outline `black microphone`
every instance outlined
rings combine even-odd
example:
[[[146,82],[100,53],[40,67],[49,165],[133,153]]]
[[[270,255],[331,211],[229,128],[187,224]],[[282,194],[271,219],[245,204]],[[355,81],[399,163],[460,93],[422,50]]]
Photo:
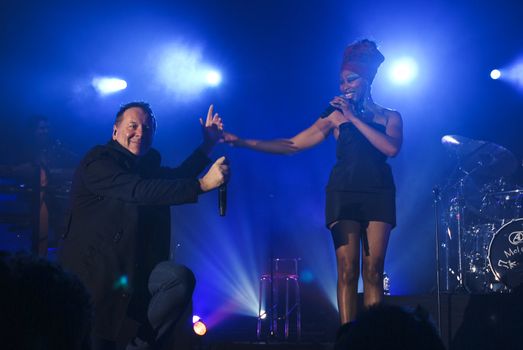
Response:
[[[338,111],[342,113],[343,113],[342,110],[331,105],[329,105],[324,111],[324,112],[320,114],[320,118],[324,119],[325,118],[326,118],[332,113],[337,110]],[[344,95],[339,95],[339,96],[349,103],[352,103],[351,99],[348,97]]]
[[[219,215],[221,216],[225,216],[226,211],[227,197],[227,184],[223,184],[219,187],[218,192],[218,201]]]
[[[320,118],[324,119],[325,118],[326,118],[332,113],[337,110],[341,112],[342,112],[341,109],[335,107],[331,105],[329,105],[321,115],[320,113]]]

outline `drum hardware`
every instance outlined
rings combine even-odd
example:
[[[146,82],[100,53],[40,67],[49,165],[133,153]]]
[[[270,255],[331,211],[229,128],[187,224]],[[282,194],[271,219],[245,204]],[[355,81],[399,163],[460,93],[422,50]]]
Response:
[[[434,209],[435,237],[435,247],[436,269],[436,281],[437,303],[437,321],[438,331],[441,335],[441,295],[440,272],[440,265],[439,228],[439,212],[438,214],[439,203],[441,199],[440,190],[436,185],[433,189],[433,205]],[[385,277],[384,282],[385,284]]]
[[[485,176],[491,178],[499,178],[505,176],[509,176],[514,173],[518,165],[516,158],[510,151],[503,147],[494,143],[485,141],[471,139],[463,136],[455,135],[447,135],[442,137],[441,141],[444,147],[458,158],[460,167],[466,175]]]
[[[488,293],[495,292],[499,293],[508,292],[518,284],[523,283],[523,222],[522,215],[523,189],[510,184],[507,178],[516,170],[517,162],[513,154],[503,147],[490,142],[471,139],[456,135],[446,135],[441,140],[443,145],[456,159],[456,165],[448,182],[442,191],[443,200],[439,202],[445,208],[439,216],[442,228],[447,232],[437,246],[444,251],[445,265],[441,269],[444,273],[446,290],[450,292]],[[507,224],[522,221],[521,236],[517,230],[509,233],[521,240],[521,245],[511,250],[503,249],[502,254],[521,257],[521,261],[501,259],[496,255],[499,249],[495,241],[506,241],[505,232],[511,228]],[[498,271],[500,269],[512,271],[507,277],[502,277]],[[518,270],[521,265],[520,277],[514,276],[513,272]],[[491,256],[500,266],[492,266],[491,261]]]
[[[519,286],[523,283],[523,218],[519,218],[510,221],[504,225],[495,233],[488,250],[488,259],[489,265],[496,279],[510,288],[515,288]]]
[[[445,286],[444,290],[449,291],[450,289],[450,278],[448,277],[455,275],[454,271],[451,269],[448,263],[450,254],[449,243],[449,238],[450,232],[448,228],[447,229],[444,236],[444,240],[440,243],[439,248],[443,250],[445,254],[444,257],[444,261],[446,262],[446,266],[444,270],[443,270],[445,278]],[[442,270],[441,264],[437,264],[438,272]],[[437,221],[440,216],[439,214],[436,218]],[[438,282],[439,280],[439,276],[437,276],[438,278]],[[439,229],[437,229],[438,231],[439,233]]]
[[[504,190],[496,192],[487,192],[484,197],[483,206],[481,210],[492,219],[497,221],[502,225],[515,218],[523,217],[522,207],[523,195],[523,190],[519,188],[509,190]]]
[[[466,291],[467,289],[464,282],[463,271],[463,246],[462,248],[463,236],[464,222],[465,214],[463,190],[464,187],[463,178],[459,180],[457,199],[456,204],[457,202],[457,232],[458,254],[458,268],[457,272],[458,286],[455,291]]]

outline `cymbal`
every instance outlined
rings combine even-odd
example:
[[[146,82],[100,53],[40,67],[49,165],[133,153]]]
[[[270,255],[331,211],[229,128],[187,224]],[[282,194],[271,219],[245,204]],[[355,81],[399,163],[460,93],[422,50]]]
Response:
[[[507,200],[517,198],[519,198],[523,196],[523,189],[515,189],[503,191],[488,193],[487,192],[486,196],[495,197],[502,197]]]
[[[513,174],[517,167],[517,161],[515,156],[510,151],[503,147],[494,143],[480,140],[476,140],[457,135],[444,135],[441,140],[443,146],[458,158],[458,164],[460,168],[465,174],[492,177],[507,176]]]

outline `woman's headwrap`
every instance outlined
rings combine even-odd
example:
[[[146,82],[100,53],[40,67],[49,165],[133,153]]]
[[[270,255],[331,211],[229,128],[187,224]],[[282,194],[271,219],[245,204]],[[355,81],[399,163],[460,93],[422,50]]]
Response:
[[[371,84],[377,72],[378,68],[385,59],[384,57],[378,49],[376,43],[369,40],[365,39],[356,42],[350,45],[344,50],[343,61],[341,66],[341,70],[348,70],[357,74],[366,79]]]

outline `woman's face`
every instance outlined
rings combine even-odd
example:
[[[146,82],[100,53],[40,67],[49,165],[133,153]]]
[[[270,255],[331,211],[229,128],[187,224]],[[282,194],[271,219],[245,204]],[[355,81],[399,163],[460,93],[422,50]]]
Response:
[[[347,70],[342,70],[340,74],[340,80],[339,85],[340,91],[346,98],[354,103],[357,103],[363,100],[366,94],[368,87],[367,81],[357,74],[351,71]]]

